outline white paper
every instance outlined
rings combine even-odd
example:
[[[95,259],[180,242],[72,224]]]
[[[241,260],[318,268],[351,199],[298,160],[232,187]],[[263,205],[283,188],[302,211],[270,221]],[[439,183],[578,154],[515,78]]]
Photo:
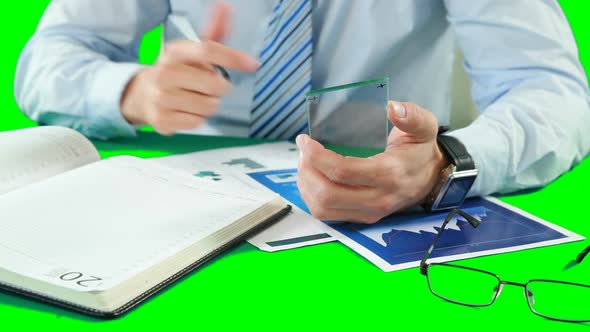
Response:
[[[200,179],[187,176],[182,172],[165,168],[155,163],[132,157],[115,157],[88,165],[5,194],[0,201],[0,268],[33,278],[40,279],[61,286],[85,291],[107,289],[156,264],[250,213],[278,195],[269,192],[259,195],[251,195],[247,192],[229,193],[216,185]],[[71,281],[79,274],[84,275],[85,286]]]
[[[299,160],[299,152],[296,145],[288,142],[261,144],[243,147],[215,149],[192,153],[152,159],[166,166],[188,172],[201,178],[220,183],[229,189],[233,188],[238,191],[245,187],[268,191],[268,190],[245,174],[250,172],[289,168],[296,168]],[[271,252],[333,241],[335,240],[322,230],[313,217],[299,208],[294,206],[290,215],[248,240],[253,245],[263,250]]]
[[[48,127],[36,127],[14,131],[0,132],[0,195],[15,189],[50,177],[68,170],[100,160],[100,156],[90,141],[79,133],[71,129],[62,127],[46,126]]]
[[[431,261],[453,260],[514,251],[580,240],[584,238],[579,235],[541,219],[491,197],[467,199],[460,208],[480,220],[479,226],[474,228],[458,214],[449,222],[445,232],[443,232],[431,256]],[[443,211],[435,213],[427,213],[421,208],[417,207],[384,218],[374,225],[350,223],[315,221],[320,228],[385,271],[392,271],[417,266],[431,244],[449,211]],[[301,208],[306,209],[296,184],[297,179],[296,168],[282,169],[248,173],[251,178]]]

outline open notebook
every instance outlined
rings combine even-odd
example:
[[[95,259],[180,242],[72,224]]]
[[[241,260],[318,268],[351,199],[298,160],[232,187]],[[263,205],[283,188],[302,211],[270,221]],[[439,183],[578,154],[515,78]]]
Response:
[[[58,127],[41,127],[0,134],[0,271],[0,288],[96,316],[113,317],[123,313],[232,245],[287,213],[290,208],[280,196],[264,191],[224,187],[148,161],[133,157],[115,157],[101,161],[93,145],[76,131]]]

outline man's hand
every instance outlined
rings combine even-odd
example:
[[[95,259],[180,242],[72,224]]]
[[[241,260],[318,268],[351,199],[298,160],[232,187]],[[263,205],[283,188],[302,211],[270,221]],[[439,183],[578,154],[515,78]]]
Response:
[[[154,66],[143,69],[130,81],[121,99],[121,113],[130,124],[150,124],[158,132],[165,135],[173,134],[179,130],[192,129],[198,127],[217,111],[221,97],[229,92],[231,84],[215,71],[213,65],[218,65],[236,70],[251,72],[256,71],[258,66],[256,59],[240,51],[226,47],[220,43],[226,34],[229,18],[229,6],[220,2],[212,11],[212,19],[200,43],[187,40],[177,41],[167,44],[164,52]]]
[[[390,214],[421,202],[432,189],[440,172],[448,163],[438,146],[436,139],[438,128],[438,121],[432,113],[412,103],[389,102],[388,116],[395,126],[389,136],[386,151],[370,158],[358,158],[343,156],[326,149],[319,143],[306,135],[300,135],[296,140],[302,155],[298,167],[298,186],[303,199],[315,217],[324,220],[357,222],[371,224]]]

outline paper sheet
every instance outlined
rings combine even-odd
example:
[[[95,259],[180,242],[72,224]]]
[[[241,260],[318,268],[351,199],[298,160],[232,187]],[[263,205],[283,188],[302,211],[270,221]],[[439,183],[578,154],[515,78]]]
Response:
[[[460,216],[455,217],[448,225],[431,256],[433,261],[447,261],[520,250],[581,240],[582,236],[550,223],[491,197],[468,199],[461,208],[481,221],[480,227],[474,229]],[[388,272],[417,266],[427,250],[448,212],[429,214],[417,209],[388,217],[373,225],[364,225],[348,223],[321,222],[323,230],[364,257],[383,270]],[[302,209],[307,211],[307,207],[301,198],[296,183],[297,169],[269,170],[248,173],[254,180],[277,193]]]
[[[268,190],[250,177],[246,173],[297,167],[299,152],[296,145],[288,142],[275,143],[261,144],[243,147],[216,149],[152,159],[166,166],[189,172],[195,176],[222,184],[229,189],[246,187]],[[317,220],[297,206],[295,205],[290,215],[248,240],[252,244],[260,249],[271,252],[333,241],[334,239],[323,230]]]
[[[108,289],[148,268],[174,255],[250,213],[277,195],[269,192],[258,196],[246,195],[234,192],[229,193],[222,188],[199,179],[188,177],[183,172],[166,169],[155,163],[131,157],[115,157],[77,169],[64,174],[5,194],[0,202],[0,268],[37,279],[41,278],[53,284],[85,291]],[[73,282],[83,275],[85,283]],[[144,283],[160,281],[151,278]],[[195,220],[195,216],[200,216],[201,220]]]
[[[15,189],[50,177],[86,164],[100,160],[99,154],[90,141],[78,132],[68,128],[52,126],[42,126],[13,131],[0,132],[0,195]]]

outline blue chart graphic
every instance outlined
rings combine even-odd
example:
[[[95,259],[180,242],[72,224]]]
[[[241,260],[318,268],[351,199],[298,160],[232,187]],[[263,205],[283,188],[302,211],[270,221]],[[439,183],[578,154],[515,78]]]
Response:
[[[249,176],[271,190],[277,193],[290,202],[308,213],[311,213],[301,198],[296,182],[297,180],[297,169],[282,169],[284,170],[279,170],[256,172],[248,173]]]
[[[564,234],[488,200],[478,198],[465,201],[462,209],[480,220],[480,226],[476,229],[460,216],[450,221],[442,235],[431,257],[439,257],[512,247],[565,238]],[[329,226],[366,248],[385,261],[393,265],[417,261],[421,259],[438,231],[447,214],[428,214],[421,211],[410,211],[385,218],[375,225],[363,225],[348,223],[338,223],[326,222]],[[296,168],[271,171],[248,173],[252,178],[280,195],[305,211],[309,212],[299,193],[296,183]]]

